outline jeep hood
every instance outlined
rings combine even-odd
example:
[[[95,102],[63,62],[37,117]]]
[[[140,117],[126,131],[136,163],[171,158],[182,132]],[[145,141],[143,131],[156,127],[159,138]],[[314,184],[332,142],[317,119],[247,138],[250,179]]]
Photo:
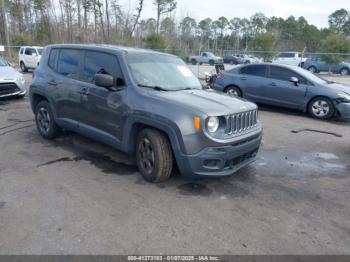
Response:
[[[235,113],[247,111],[256,109],[258,107],[256,105],[243,99],[239,98],[234,98],[227,95],[223,93],[208,89],[208,90],[195,89],[191,90],[186,90],[165,92],[159,91],[152,92],[153,96],[158,97],[163,100],[168,100],[170,103],[175,104],[181,107],[187,107],[191,108],[195,111],[200,111],[204,114],[211,116],[216,116],[227,115]]]

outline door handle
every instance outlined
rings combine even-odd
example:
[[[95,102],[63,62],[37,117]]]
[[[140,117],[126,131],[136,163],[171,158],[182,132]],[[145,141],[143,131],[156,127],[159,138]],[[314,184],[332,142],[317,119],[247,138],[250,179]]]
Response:
[[[56,86],[59,84],[53,80],[52,80],[48,82],[49,85]]]
[[[83,88],[79,90],[78,93],[84,95],[89,95],[89,92],[87,88]]]

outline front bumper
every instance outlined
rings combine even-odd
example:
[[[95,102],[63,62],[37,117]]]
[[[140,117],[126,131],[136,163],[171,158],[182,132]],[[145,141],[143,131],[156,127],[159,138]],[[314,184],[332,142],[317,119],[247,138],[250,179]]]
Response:
[[[180,172],[183,176],[192,178],[196,177],[219,176],[226,176],[231,175],[235,172],[253,162],[256,160],[262,137],[262,133],[248,138],[246,140],[230,145],[218,147],[209,147],[204,149],[198,153],[193,155],[189,155],[177,154],[176,157],[177,162]]]
[[[340,103],[336,105],[336,108],[339,114],[341,119],[343,120],[350,121],[350,103]]]
[[[26,94],[25,83],[25,81],[17,80],[13,81],[0,81],[0,98],[2,98],[14,96],[22,96]]]

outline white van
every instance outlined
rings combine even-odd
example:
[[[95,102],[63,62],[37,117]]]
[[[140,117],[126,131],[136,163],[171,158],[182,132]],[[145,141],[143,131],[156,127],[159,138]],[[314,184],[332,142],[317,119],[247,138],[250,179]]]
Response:
[[[304,62],[305,62],[307,58],[302,56],[304,55],[300,52],[282,52],[273,58],[272,62],[274,63],[291,65],[298,66],[302,66]]]
[[[27,72],[29,68],[30,69],[35,69],[38,65],[40,61],[43,50],[43,47],[33,46],[25,46],[20,48],[19,53],[19,64],[22,71],[23,72]]]

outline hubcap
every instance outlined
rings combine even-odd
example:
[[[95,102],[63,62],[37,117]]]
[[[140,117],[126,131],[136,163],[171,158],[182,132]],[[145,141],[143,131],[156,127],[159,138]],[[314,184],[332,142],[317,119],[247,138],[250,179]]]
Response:
[[[148,138],[143,138],[140,142],[138,147],[139,159],[139,163],[143,170],[145,170],[147,174],[151,174],[154,168],[155,157],[154,154],[153,148],[151,143]]]
[[[227,92],[228,95],[231,96],[236,97],[240,95],[238,93],[237,90],[233,89],[229,89]]]
[[[347,75],[348,74],[348,70],[346,69],[342,69],[344,70],[341,70],[340,74],[343,75]]]
[[[310,69],[309,67],[309,70],[311,73],[315,73],[316,69],[315,71],[315,68],[311,67]]]
[[[38,125],[40,129],[40,130],[43,134],[47,134],[49,132],[50,128],[50,121],[51,123],[50,117],[48,112],[44,107],[40,108],[37,114],[37,119]]]
[[[330,111],[330,107],[327,101],[322,100],[318,100],[313,103],[312,108],[313,114],[318,117],[322,117],[326,116],[329,112]]]

